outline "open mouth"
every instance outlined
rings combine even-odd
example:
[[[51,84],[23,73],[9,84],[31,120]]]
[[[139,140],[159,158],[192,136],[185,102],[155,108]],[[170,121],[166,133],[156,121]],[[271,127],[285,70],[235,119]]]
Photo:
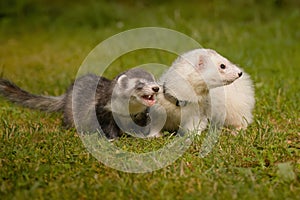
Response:
[[[153,106],[154,105],[156,101],[154,95],[145,95],[141,96],[141,99],[145,102],[143,103],[147,106]]]

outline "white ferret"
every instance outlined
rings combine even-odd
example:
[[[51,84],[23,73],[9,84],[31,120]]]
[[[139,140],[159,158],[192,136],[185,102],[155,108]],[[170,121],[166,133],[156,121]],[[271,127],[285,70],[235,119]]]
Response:
[[[188,131],[195,131],[199,134],[207,128],[208,120],[219,127],[224,126],[231,126],[237,129],[245,129],[253,120],[252,112],[255,102],[253,85],[249,76],[234,64],[213,50],[209,49],[196,49],[183,54],[178,57],[167,71],[161,77],[159,83],[164,91],[157,96],[157,104],[150,109],[151,119],[151,125],[149,137],[160,136],[159,132],[163,130],[171,132],[176,131],[181,135]]]

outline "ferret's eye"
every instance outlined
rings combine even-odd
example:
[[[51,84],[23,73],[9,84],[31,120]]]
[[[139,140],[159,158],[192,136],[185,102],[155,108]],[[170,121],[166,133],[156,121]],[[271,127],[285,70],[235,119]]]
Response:
[[[138,82],[137,84],[136,82],[136,89],[140,90],[144,88],[143,87],[145,86],[145,83],[141,82]]]
[[[220,66],[221,69],[225,69],[226,67],[226,65],[222,64]]]

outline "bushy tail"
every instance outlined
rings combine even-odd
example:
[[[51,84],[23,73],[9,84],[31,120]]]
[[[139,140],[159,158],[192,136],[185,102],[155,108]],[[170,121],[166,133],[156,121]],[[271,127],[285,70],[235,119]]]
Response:
[[[4,97],[8,100],[19,105],[29,108],[34,109],[51,112],[62,111],[64,106],[65,98],[65,94],[60,96],[54,97],[56,96],[47,96],[37,95],[31,94],[26,91],[23,90],[10,81],[0,78],[0,95]]]

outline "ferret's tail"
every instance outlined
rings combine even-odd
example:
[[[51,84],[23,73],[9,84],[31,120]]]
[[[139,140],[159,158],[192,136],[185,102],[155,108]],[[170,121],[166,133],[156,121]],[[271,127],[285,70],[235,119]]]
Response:
[[[30,93],[20,88],[13,83],[7,80],[0,78],[0,95],[12,102],[17,104],[28,108],[51,112],[62,111],[63,109],[66,95],[64,94],[60,96],[54,97],[56,96],[46,96],[30,94]]]

